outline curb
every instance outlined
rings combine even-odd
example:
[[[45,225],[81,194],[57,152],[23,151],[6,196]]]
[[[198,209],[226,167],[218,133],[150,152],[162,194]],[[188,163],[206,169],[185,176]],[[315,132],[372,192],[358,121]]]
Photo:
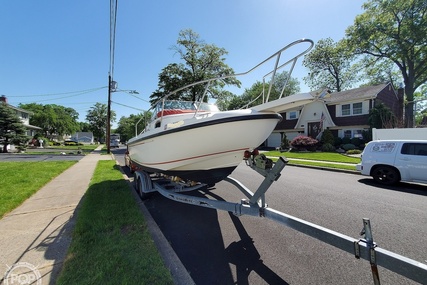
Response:
[[[123,170],[119,163],[115,158],[114,154],[111,153],[113,160],[115,160],[117,165],[120,166],[120,170],[126,182],[127,182],[133,196],[139,208],[146,219],[147,227],[154,242],[166,266],[169,270],[172,276],[174,283],[178,285],[191,285],[195,284],[195,283],[177,255],[151,215],[145,205],[136,192],[132,184],[127,175]]]
[[[289,166],[293,166],[297,167],[306,168],[316,169],[329,171],[345,173],[361,175],[360,172],[359,172],[355,170],[350,170],[334,168],[319,166],[314,166],[297,164],[293,164],[290,162],[286,165]]]

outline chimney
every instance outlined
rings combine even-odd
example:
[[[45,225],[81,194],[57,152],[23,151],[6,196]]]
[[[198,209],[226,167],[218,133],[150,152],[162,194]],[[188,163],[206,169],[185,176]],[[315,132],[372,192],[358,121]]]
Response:
[[[1,95],[0,100],[0,102],[2,102],[6,104],[7,104],[7,99],[5,95]]]

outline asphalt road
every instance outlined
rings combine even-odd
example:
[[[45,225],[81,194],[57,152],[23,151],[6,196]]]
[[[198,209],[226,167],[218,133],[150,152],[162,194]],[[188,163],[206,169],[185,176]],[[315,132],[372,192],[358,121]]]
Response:
[[[369,261],[355,259],[353,255],[345,252],[269,220],[245,216],[237,217],[227,212],[213,210],[171,201],[156,193],[144,203],[190,274],[197,284],[373,284]],[[390,187],[381,187],[373,183],[373,179],[358,175],[288,166],[282,172],[282,176],[269,190],[266,195],[269,207],[355,238],[359,238],[363,218],[370,218],[372,227],[374,240],[380,247],[427,264],[427,186],[403,183]],[[227,182],[220,182],[210,191],[191,194],[219,200],[238,202],[244,196]],[[263,178],[248,167],[242,164],[230,175],[245,184],[250,189],[255,190]],[[382,284],[418,284],[397,274],[380,267],[380,277]],[[121,164],[123,149],[113,150]]]
[[[0,162],[6,162],[19,161],[23,162],[28,161],[26,162],[47,161],[68,161],[73,160],[71,161],[79,160],[85,156],[81,155],[69,155],[71,154],[66,155],[40,154],[30,154],[32,155],[24,154],[14,154],[0,153]]]

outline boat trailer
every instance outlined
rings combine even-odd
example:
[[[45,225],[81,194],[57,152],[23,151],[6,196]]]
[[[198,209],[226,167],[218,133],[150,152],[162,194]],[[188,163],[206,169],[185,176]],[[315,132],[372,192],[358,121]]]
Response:
[[[267,207],[265,199],[265,194],[274,181],[278,181],[281,172],[288,162],[286,158],[281,157],[274,163],[262,154],[255,152],[245,152],[245,163],[265,178],[254,193],[236,179],[228,177],[224,180],[238,188],[246,197],[238,203],[234,203],[187,195],[181,193],[207,188],[206,184],[195,183],[182,181],[176,177],[167,177],[157,174],[150,174],[144,171],[136,170],[134,180],[136,190],[143,200],[152,192],[158,192],[166,198],[180,202],[218,210],[232,212],[235,216],[247,215],[266,218],[286,226],[352,254],[358,259],[364,259],[370,262],[374,284],[380,284],[378,265],[422,284],[427,284],[427,264],[422,263],[384,249],[380,247],[374,242],[369,218],[363,218],[363,227],[360,234],[363,238],[356,239],[298,218]]]

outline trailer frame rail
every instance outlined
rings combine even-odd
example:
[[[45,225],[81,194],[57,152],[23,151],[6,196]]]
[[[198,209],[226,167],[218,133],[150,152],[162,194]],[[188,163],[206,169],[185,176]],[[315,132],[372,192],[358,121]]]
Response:
[[[280,173],[286,165],[288,161],[282,157],[270,167],[259,166],[255,158],[260,154],[252,153],[245,158],[247,165],[262,175],[265,178],[254,193],[239,181],[231,177],[227,177],[224,181],[230,183],[240,190],[246,197],[237,202],[220,201],[207,198],[191,196],[180,192],[199,190],[208,186],[204,184],[193,185],[174,181],[158,175],[151,175],[143,171],[135,171],[135,178],[136,188],[140,194],[148,193],[157,191],[163,196],[174,201],[219,210],[231,212],[236,216],[246,215],[265,218],[283,225],[354,255],[358,259],[363,259],[370,262],[374,285],[380,284],[378,265],[422,284],[427,283],[427,264],[422,263],[384,249],[380,247],[374,242],[369,218],[363,218],[363,227],[361,233],[362,238],[356,239],[340,233],[290,215],[268,207],[265,198],[265,194],[274,181],[280,177]]]

